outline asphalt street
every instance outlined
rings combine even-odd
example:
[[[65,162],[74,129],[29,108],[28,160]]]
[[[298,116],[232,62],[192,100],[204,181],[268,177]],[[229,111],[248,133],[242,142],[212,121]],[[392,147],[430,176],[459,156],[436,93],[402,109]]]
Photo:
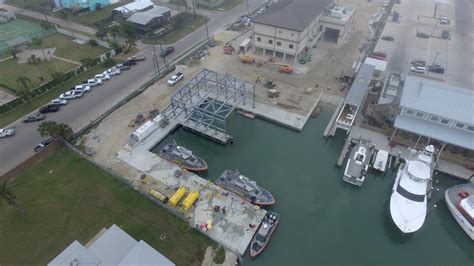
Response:
[[[66,123],[70,125],[74,131],[80,129],[99,116],[111,107],[135,90],[149,78],[154,72],[153,64],[151,59],[153,51],[151,46],[144,49],[141,53],[146,56],[147,60],[140,62],[129,70],[107,81],[101,86],[93,88],[91,92],[85,94],[83,98],[69,101],[67,105],[62,107],[60,111],[56,113],[47,113],[45,121],[50,120],[62,123]],[[24,123],[20,120],[10,125],[16,127],[16,135],[10,138],[0,139],[0,175],[2,175],[31,156],[34,153],[32,148],[43,139],[36,130],[40,122]],[[233,22],[242,15],[247,13],[246,2],[231,10],[220,13],[213,12],[211,16],[212,20],[208,22],[209,33],[211,34],[221,29],[228,24]],[[175,50],[166,60],[171,60],[177,57],[198,43],[206,39],[206,30],[204,26],[183,38],[174,44]],[[266,2],[263,0],[249,0],[249,9],[254,10]],[[154,48],[159,51],[158,47]],[[162,61],[158,62],[163,65]]]

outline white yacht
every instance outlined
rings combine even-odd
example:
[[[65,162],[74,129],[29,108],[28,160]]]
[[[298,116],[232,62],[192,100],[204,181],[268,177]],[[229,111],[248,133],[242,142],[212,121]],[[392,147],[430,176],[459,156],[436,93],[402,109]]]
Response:
[[[430,184],[431,176],[434,166],[433,154],[435,148],[431,145],[425,148],[423,152],[418,152],[414,151],[410,157],[415,157],[407,159],[405,163],[400,164],[393,187],[390,202],[390,211],[392,219],[399,229],[404,233],[413,233],[421,228],[425,220],[427,212],[427,197],[428,187]]]
[[[445,193],[445,200],[449,210],[455,219],[461,227],[467,234],[471,240],[474,240],[474,183],[465,184],[457,185],[447,189]]]
[[[385,172],[387,168],[387,164],[389,159],[389,153],[386,151],[382,150],[378,150],[373,165],[373,169],[383,173]]]
[[[367,174],[372,150],[370,141],[366,140],[360,139],[357,143],[353,148],[347,161],[343,177],[344,181],[357,186],[361,186],[363,183]]]

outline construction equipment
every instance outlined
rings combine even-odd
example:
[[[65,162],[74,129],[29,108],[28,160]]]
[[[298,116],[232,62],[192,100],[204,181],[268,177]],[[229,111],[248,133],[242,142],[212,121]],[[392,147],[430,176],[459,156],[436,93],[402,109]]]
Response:
[[[233,47],[231,42],[229,42],[225,44],[223,48],[224,53],[227,54],[233,54],[234,51],[235,53],[235,48]]]
[[[200,193],[197,191],[192,191],[185,199],[183,202],[182,207],[183,211],[187,211],[194,203],[198,198]]]
[[[288,65],[280,67],[279,71],[280,73],[284,73],[291,74],[294,70],[293,66]]]
[[[244,63],[253,64],[255,61],[256,60],[252,57],[247,55],[240,55],[239,57],[241,62]]]
[[[271,98],[278,98],[280,96],[280,92],[275,89],[269,89],[268,92],[268,97]]]

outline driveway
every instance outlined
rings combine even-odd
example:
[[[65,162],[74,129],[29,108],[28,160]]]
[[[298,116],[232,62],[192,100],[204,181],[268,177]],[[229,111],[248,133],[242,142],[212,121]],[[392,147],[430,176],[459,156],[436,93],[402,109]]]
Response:
[[[128,71],[124,71],[122,75],[114,77],[109,81],[105,82],[103,86],[97,87],[87,94],[81,99],[70,101],[66,106],[62,107],[60,112],[48,114],[46,119],[68,124],[76,131],[97,118],[108,109],[136,89],[142,84],[153,74],[152,51],[151,46],[147,46],[141,53],[146,56],[147,60],[139,63]],[[34,123],[24,124],[20,120],[9,126],[16,126],[17,133],[14,137],[5,139],[0,139],[0,175],[2,175],[31,156],[33,153],[33,147],[43,139],[41,137],[37,131],[38,122]],[[229,11],[216,14],[212,20],[208,23],[209,33],[214,33],[235,20],[241,15],[247,12],[245,1],[243,4]],[[206,38],[206,33],[204,26],[173,44],[175,48],[175,52],[168,57],[167,60],[172,60]],[[249,4],[250,10],[254,10],[265,2],[264,0],[249,0]],[[160,65],[164,65],[160,59]]]

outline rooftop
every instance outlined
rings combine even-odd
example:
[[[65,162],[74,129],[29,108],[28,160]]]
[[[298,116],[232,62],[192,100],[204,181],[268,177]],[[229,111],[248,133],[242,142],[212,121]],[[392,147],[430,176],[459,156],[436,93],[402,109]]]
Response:
[[[474,125],[474,91],[423,78],[416,77],[408,75],[405,81],[404,88],[402,93],[400,105],[404,107],[443,117],[468,124]]]
[[[137,12],[147,8],[153,5],[153,4],[151,1],[147,0],[137,0],[135,1],[130,3],[116,8],[113,10],[116,11],[123,13],[123,14],[131,12]]]
[[[325,9],[331,2],[331,0],[281,0],[272,5],[266,10],[264,12],[253,19],[253,23],[263,24],[278,27],[303,32],[318,15],[322,14]]]
[[[340,3],[336,3],[338,4],[334,4],[332,8],[328,9],[323,13],[322,18],[327,19],[329,19],[329,21],[340,21],[345,23],[353,14],[356,9],[356,7],[357,6]]]
[[[370,64],[365,63],[361,65],[361,66],[354,81],[351,86],[346,97],[345,102],[358,106],[362,106],[361,105],[363,101],[369,85],[372,78],[373,73],[375,69],[375,66]]]
[[[137,12],[135,13],[127,19],[127,21],[138,24],[143,25],[145,25],[149,23],[153,18],[163,16],[163,14],[170,11],[171,10],[167,7],[161,6],[153,6],[153,8],[146,11],[141,12]]]

